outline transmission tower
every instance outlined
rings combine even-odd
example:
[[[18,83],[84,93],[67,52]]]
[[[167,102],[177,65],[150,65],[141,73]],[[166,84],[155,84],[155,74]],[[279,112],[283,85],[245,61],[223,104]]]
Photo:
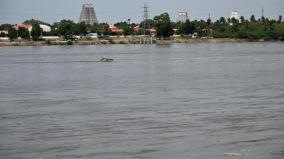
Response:
[[[143,8],[144,9],[144,13],[143,17],[144,23],[143,30],[144,28],[144,35],[146,35],[146,31],[148,27],[147,20],[148,22],[149,14],[148,15],[149,11],[146,3],[146,1]]]
[[[264,8],[262,6],[261,11],[261,16],[264,17]]]

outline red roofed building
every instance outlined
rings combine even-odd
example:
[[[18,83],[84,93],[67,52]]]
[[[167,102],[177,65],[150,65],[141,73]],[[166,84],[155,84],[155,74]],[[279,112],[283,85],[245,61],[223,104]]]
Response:
[[[150,35],[155,35],[157,32],[158,31],[154,28],[149,28],[151,29],[146,29],[149,31]]]
[[[110,29],[112,33],[123,33],[124,32],[123,29],[121,29],[111,24],[109,24],[109,29]]]
[[[140,25],[138,25],[133,28],[133,30],[136,32],[138,32],[142,29],[138,26]]]
[[[123,29],[117,28],[119,27],[114,27],[110,28],[111,30],[111,32],[116,33],[123,33]]]
[[[33,31],[32,30],[32,25],[30,24],[15,24],[14,28],[17,30],[20,28],[24,28],[28,29],[29,32]]]
[[[173,30],[174,34],[176,34],[178,30],[179,29],[174,28]]]

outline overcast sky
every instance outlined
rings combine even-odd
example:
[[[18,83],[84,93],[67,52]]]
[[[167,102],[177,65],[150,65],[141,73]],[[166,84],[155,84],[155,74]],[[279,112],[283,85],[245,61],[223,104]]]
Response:
[[[94,4],[99,22],[113,22],[124,21],[130,18],[132,22],[139,22],[142,20],[144,0],[0,0],[0,23],[22,23],[24,20],[33,18],[51,23],[65,19],[70,19],[77,23],[78,21],[82,4],[86,3],[90,3]],[[271,18],[278,19],[279,14],[284,16],[284,0],[146,0],[150,11],[150,17],[167,11],[170,15],[172,20],[175,21],[179,11],[188,11],[190,20],[199,19],[207,19],[210,12],[213,21],[222,16],[229,17],[232,10],[238,10],[245,18],[249,18],[253,13],[258,18],[261,14],[261,9],[263,6],[265,16]]]

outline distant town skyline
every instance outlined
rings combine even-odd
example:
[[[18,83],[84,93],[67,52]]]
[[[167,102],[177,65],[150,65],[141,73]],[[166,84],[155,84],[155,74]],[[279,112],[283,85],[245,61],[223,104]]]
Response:
[[[176,1],[168,0],[123,0],[119,1],[107,0],[78,0],[74,1],[66,0],[50,0],[46,1],[38,0],[1,0],[0,5],[0,24],[9,23],[13,24],[20,23],[28,19],[36,19],[50,23],[58,22],[63,19],[69,19],[78,22],[79,20],[81,9],[83,4],[88,3],[94,4],[95,9],[99,22],[109,22],[113,23],[122,21],[126,21],[131,18],[131,22],[141,22],[143,19],[143,6],[145,1],[149,7],[149,12],[150,18],[167,11],[170,15],[172,21],[176,21],[179,12],[183,11],[188,12],[189,20],[202,19],[207,19],[210,13],[212,20],[215,20],[222,16],[228,18],[229,18],[233,10],[239,11],[241,15],[248,19],[253,13],[258,19],[261,15],[261,8],[264,8],[264,15],[269,18],[277,19],[279,15],[284,16],[284,0],[249,0],[251,1],[243,0],[214,0],[214,2],[211,0],[180,0]]]

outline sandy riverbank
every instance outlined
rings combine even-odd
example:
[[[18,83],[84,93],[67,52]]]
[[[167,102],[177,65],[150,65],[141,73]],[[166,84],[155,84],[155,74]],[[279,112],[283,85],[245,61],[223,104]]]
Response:
[[[248,39],[243,39],[223,38],[183,38],[180,37],[176,38],[172,38],[169,40],[165,40],[153,38],[152,42],[154,43],[152,44],[166,44],[185,43],[212,43],[233,42],[248,42],[252,41]],[[74,45],[88,45],[109,44],[140,44],[142,40],[138,37],[115,37],[106,40],[104,39],[82,40],[78,40],[73,42]],[[0,41],[0,46],[32,46],[51,45],[68,45],[68,41],[35,41],[25,40],[21,40],[19,41]],[[261,42],[265,41],[261,39],[259,40],[253,42]]]

